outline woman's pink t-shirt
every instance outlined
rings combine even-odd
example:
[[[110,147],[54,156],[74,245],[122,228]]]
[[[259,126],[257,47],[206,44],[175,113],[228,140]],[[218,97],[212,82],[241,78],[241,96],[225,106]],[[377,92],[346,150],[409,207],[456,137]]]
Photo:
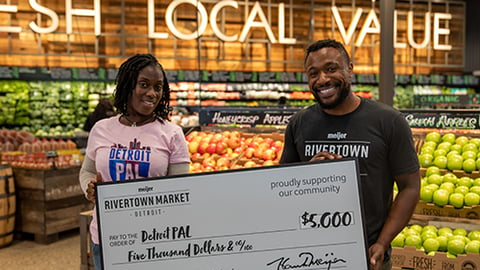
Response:
[[[174,163],[189,163],[190,159],[187,144],[182,130],[179,126],[164,120],[162,121],[158,120],[138,127],[133,127],[124,125],[119,122],[120,115],[105,119],[96,123],[89,134],[86,152],[87,157],[95,161],[96,171],[101,173],[102,178],[104,182],[114,182],[127,180],[166,176],[168,169],[168,165]],[[94,243],[99,244],[98,230],[96,212],[90,225],[90,232]]]

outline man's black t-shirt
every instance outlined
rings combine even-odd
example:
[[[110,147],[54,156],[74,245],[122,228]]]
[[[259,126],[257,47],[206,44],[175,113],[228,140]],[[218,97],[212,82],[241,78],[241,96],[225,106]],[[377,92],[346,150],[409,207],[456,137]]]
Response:
[[[354,111],[348,114],[340,116],[326,114],[317,103],[295,114],[291,119],[285,131],[285,144],[280,164],[304,161],[309,161],[316,153],[325,151],[339,154],[345,157],[353,157],[358,159],[365,216],[369,246],[375,243],[389,212],[392,203],[394,176],[410,173],[419,169],[419,165],[410,128],[401,113],[384,104],[362,98],[360,106]]]

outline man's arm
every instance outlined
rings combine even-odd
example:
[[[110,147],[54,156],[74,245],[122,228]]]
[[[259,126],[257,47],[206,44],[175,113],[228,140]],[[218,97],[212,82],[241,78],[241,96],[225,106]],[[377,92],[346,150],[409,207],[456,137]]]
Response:
[[[420,174],[418,170],[414,172],[402,175],[396,177],[398,192],[383,228],[375,244],[370,247],[369,251],[370,259],[370,263],[373,267],[373,269],[380,269],[383,262],[383,255],[389,247],[392,240],[408,223],[419,200],[420,186]]]

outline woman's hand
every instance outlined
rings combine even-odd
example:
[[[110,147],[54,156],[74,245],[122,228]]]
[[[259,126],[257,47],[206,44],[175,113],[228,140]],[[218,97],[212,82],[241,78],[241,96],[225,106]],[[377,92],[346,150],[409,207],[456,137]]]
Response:
[[[103,180],[100,173],[97,172],[96,177],[96,179],[92,179],[88,185],[87,190],[87,196],[88,200],[94,203],[95,203],[95,188],[94,188],[96,183],[100,183],[104,181]]]
[[[326,152],[319,152],[309,161],[324,160],[330,160],[343,158],[343,156],[334,153]]]

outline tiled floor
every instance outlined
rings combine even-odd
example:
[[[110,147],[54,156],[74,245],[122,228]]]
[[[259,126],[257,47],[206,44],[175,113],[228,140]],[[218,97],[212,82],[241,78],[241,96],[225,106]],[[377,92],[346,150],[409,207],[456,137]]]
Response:
[[[30,240],[14,240],[10,246],[0,248],[0,269],[5,270],[61,270],[80,269],[80,234],[78,229],[60,234],[60,239],[57,241],[48,245],[38,244]]]

